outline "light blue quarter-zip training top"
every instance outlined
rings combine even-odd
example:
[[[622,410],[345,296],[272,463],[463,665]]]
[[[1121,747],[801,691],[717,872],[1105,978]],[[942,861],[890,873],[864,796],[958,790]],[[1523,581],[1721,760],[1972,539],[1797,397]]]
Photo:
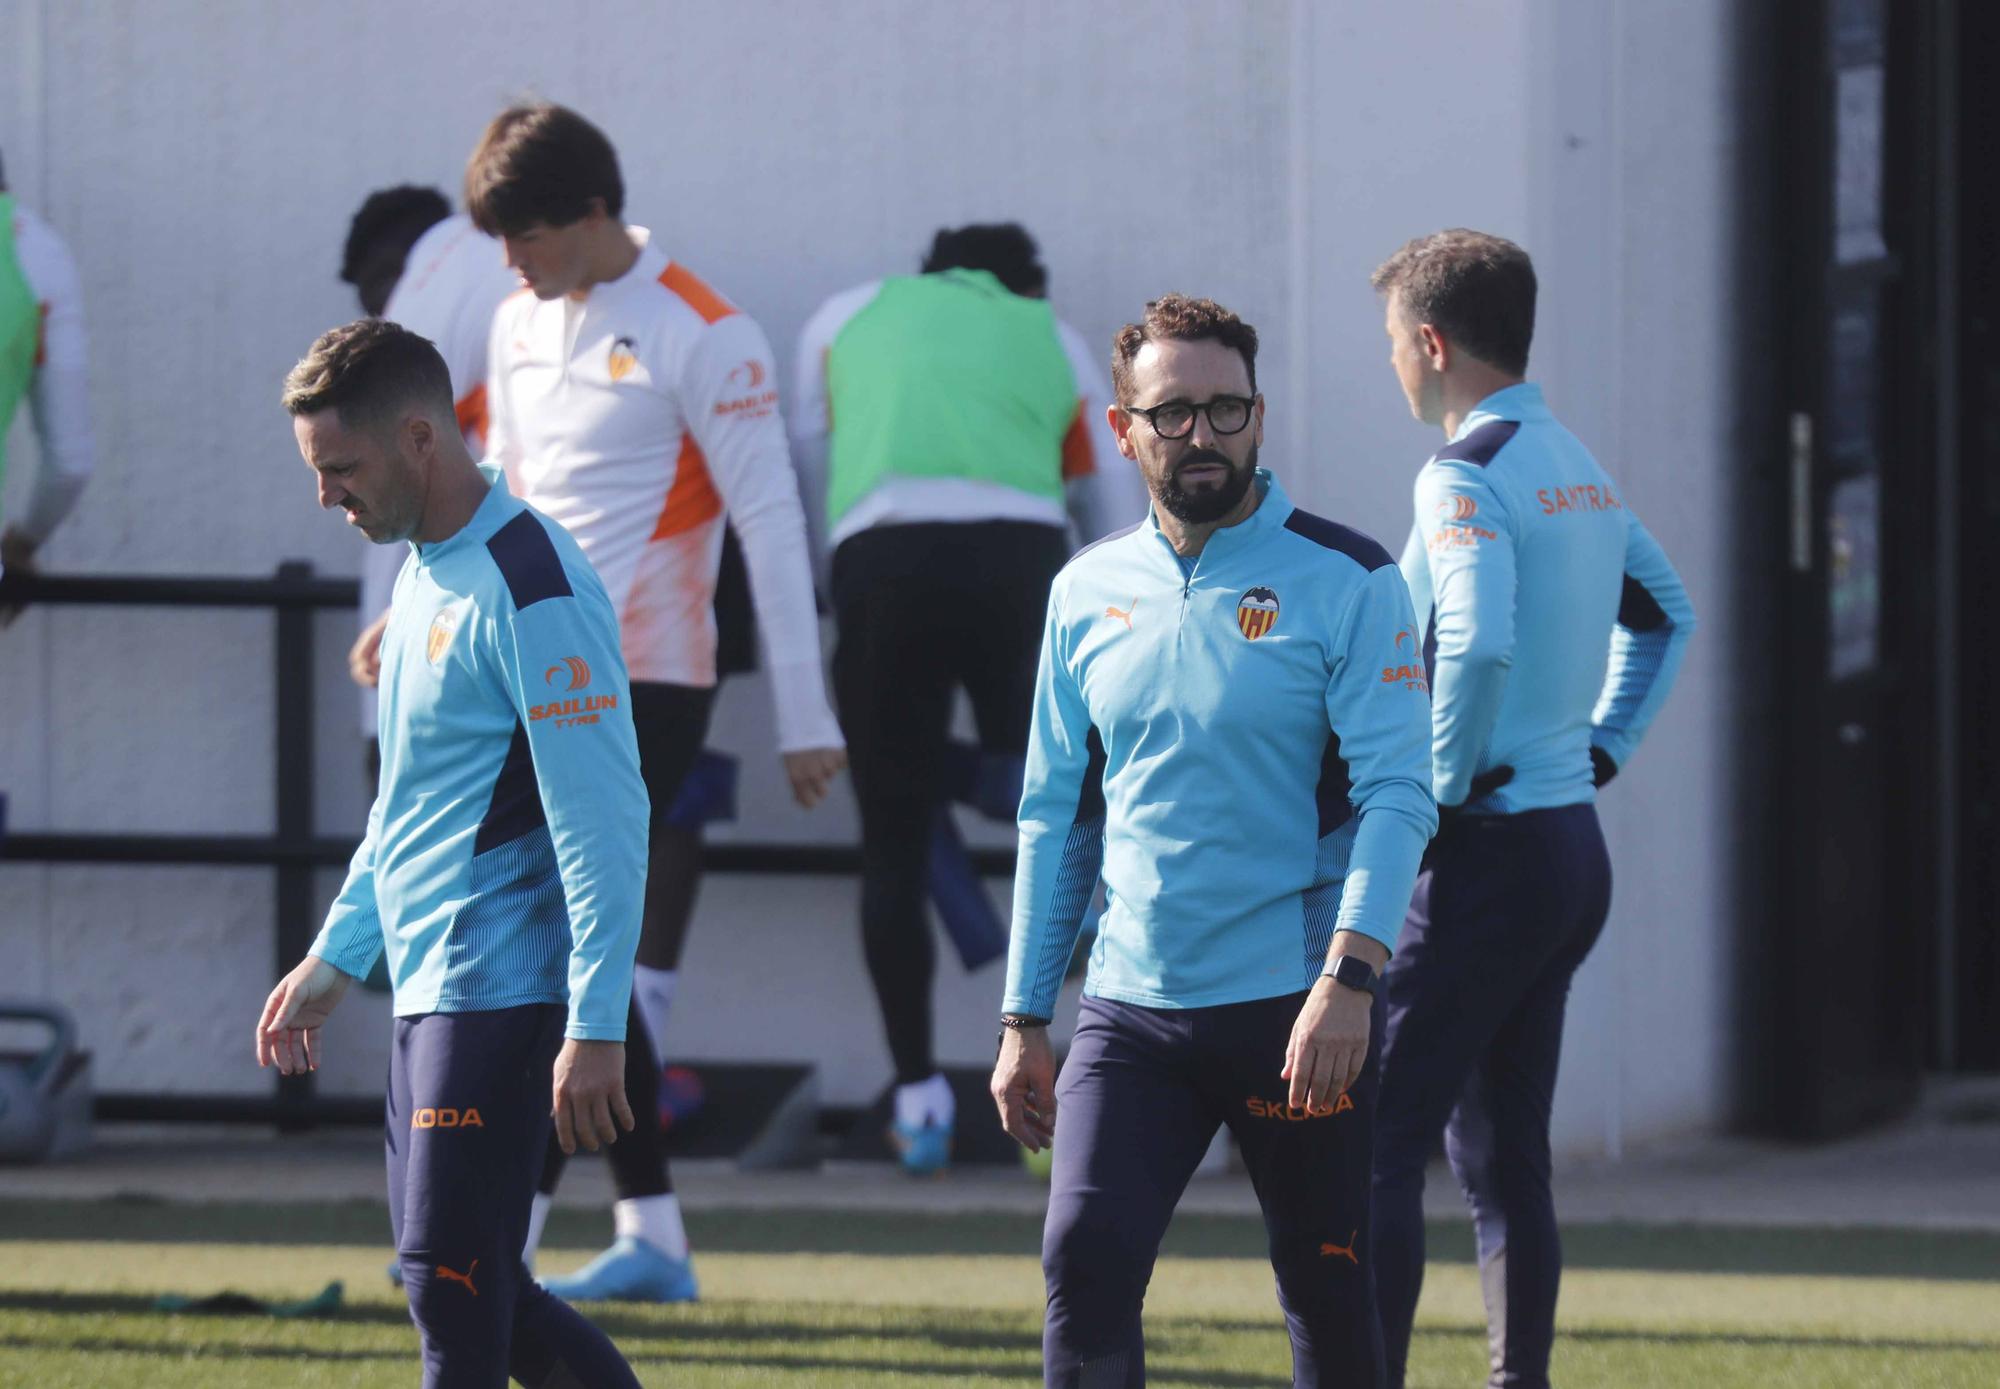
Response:
[[[645,882],[649,803],[640,774],[616,615],[594,571],[569,533],[509,494],[497,481],[469,523],[443,542],[414,547],[397,580],[382,649],[380,718],[381,780],[364,839],[312,952],[350,975],[365,976],[386,945],[397,1016],[484,1011],[534,1003],[568,1003],[568,1037],[593,1040],[623,1039]]]
[[[1696,619],[1677,571],[1588,450],[1550,414],[1538,386],[1525,382],[1487,396],[1420,472],[1415,486],[1415,526],[1401,561],[1431,663],[1434,708],[1433,791],[1441,806],[1465,803],[1473,776],[1502,765],[1513,767],[1513,780],[1469,809],[1482,813],[1510,813],[1593,801],[1592,745],[1623,767],[1673,686]]]
[[[1264,500],[1245,522],[1215,532],[1191,565],[1181,561],[1153,518],[1080,552],[1052,585],[1028,753],[1004,1010],[1049,1017],[1101,868],[1108,900],[1085,980],[1086,994],[1156,1008],[1202,1007],[1278,996],[1307,988],[1322,970],[1335,929],[1356,929],[1394,946],[1436,812],[1429,791],[1429,713],[1420,647],[1406,587],[1387,551],[1362,534],[1294,508],[1269,472],[1257,472]]]

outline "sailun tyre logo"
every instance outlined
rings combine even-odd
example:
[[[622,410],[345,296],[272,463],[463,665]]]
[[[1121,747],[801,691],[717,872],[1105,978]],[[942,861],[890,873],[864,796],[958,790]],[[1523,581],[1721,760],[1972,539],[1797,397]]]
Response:
[[[779,394],[769,379],[769,372],[763,361],[748,358],[728,373],[727,380],[730,391],[738,393],[731,398],[716,401],[712,408],[714,415],[720,418],[742,417],[756,419],[767,418],[775,412]]]
[[[591,670],[582,658],[573,656],[547,667],[544,680],[559,695],[545,704],[532,705],[529,710],[529,722],[534,723],[552,719],[552,727],[558,730],[599,724],[601,712],[618,708],[618,696],[614,694],[587,695],[582,697],[562,697],[585,689],[591,682]]]
[[[590,684],[591,674],[587,663],[577,656],[565,658],[558,664],[549,667],[545,674],[545,682],[551,686],[572,691],[581,690]]]
[[[1441,498],[1435,508],[1435,513],[1441,520],[1461,522],[1470,520],[1477,512],[1476,500],[1472,497],[1460,495]]]
[[[1394,664],[1382,667],[1381,682],[1385,684],[1401,684],[1411,690],[1428,694],[1428,676],[1421,654],[1422,649],[1414,629],[1404,625],[1394,637]]]
[[[1237,618],[1239,628],[1247,639],[1254,641],[1271,631],[1279,616],[1280,604],[1277,594],[1268,587],[1259,586],[1246,591],[1238,602]]]

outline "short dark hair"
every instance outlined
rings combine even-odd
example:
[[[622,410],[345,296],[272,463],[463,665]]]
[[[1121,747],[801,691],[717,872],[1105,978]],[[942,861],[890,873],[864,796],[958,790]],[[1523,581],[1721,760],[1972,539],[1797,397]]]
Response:
[[[1258,343],[1256,330],[1229,310],[1209,299],[1171,293],[1147,304],[1141,322],[1125,325],[1114,337],[1111,367],[1115,395],[1121,405],[1133,399],[1132,364],[1142,346],[1151,341],[1212,339],[1238,351],[1244,361],[1253,394],[1256,390],[1255,361]]]
[[[294,418],[334,408],[343,427],[384,431],[410,406],[422,407],[439,425],[454,419],[454,402],[448,369],[431,341],[393,322],[368,317],[324,332],[285,377],[280,402]]]
[[[956,268],[983,270],[991,273],[1014,294],[1038,299],[1046,294],[1047,274],[1034,239],[1020,223],[1007,222],[938,229],[922,264],[922,272],[928,274]]]
[[[1513,375],[1525,375],[1534,328],[1537,282],[1530,257],[1521,247],[1503,237],[1456,227],[1411,240],[1372,273],[1371,285],[1385,295],[1400,292],[1402,309],[1413,323],[1429,323],[1463,352]]]
[[[381,248],[394,247],[406,254],[425,231],[451,214],[450,203],[438,189],[407,184],[378,190],[370,194],[351,220],[344,248],[340,278],[344,283],[357,284],[372,254]]]
[[[568,226],[588,215],[592,199],[601,199],[606,213],[615,218],[623,213],[624,187],[615,151],[604,133],[575,111],[548,102],[510,106],[488,124],[469,161],[465,176],[465,205],[476,226],[490,236],[515,235],[534,225]]]

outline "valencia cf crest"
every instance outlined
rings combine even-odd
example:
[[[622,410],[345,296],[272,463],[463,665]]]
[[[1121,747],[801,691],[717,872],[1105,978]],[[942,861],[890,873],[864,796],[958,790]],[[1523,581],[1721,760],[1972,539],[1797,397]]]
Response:
[[[608,361],[608,372],[614,382],[622,380],[636,368],[637,364],[635,340],[627,335],[615,339],[610,350]]]
[[[1279,616],[1280,606],[1278,596],[1271,588],[1259,586],[1249,590],[1241,597],[1237,611],[1238,625],[1245,637],[1254,641],[1271,631]]]
[[[426,651],[428,660],[433,664],[438,663],[448,648],[457,628],[458,620],[457,614],[449,608],[437,613],[429,630]]]

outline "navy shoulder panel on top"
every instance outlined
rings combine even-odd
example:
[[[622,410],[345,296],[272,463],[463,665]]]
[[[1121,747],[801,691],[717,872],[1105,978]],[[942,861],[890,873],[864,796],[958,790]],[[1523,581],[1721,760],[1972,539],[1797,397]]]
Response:
[[[1369,535],[1297,508],[1283,522],[1284,529],[1299,535],[1324,548],[1344,554],[1370,572],[1394,564],[1394,560],[1384,548]]]
[[[1074,553],[1065,564],[1072,564],[1097,548],[1130,535],[1140,529],[1144,522],[1139,522],[1108,534],[1082,547]]]
[[[497,530],[487,542],[487,547],[507,584],[517,610],[526,608],[544,599],[571,596],[572,589],[558,553],[540,518],[530,511],[523,511]]]
[[[1513,438],[1520,428],[1519,421],[1495,420],[1482,425],[1463,437],[1450,443],[1431,458],[1433,462],[1461,462],[1481,467],[1489,466],[1496,455]]]

